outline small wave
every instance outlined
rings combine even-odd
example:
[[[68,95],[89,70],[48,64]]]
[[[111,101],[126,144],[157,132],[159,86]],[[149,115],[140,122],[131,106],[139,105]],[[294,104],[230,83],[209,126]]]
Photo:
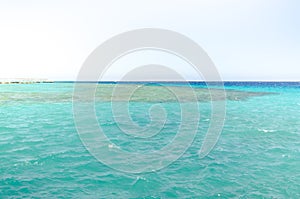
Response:
[[[143,177],[139,176],[138,175],[132,184],[132,186],[135,185],[140,181],[146,181],[147,179]]]
[[[258,131],[266,133],[276,132],[276,130],[268,129],[258,129]]]
[[[114,144],[110,144],[109,143],[108,148],[113,149],[114,148],[119,149],[120,147]]]

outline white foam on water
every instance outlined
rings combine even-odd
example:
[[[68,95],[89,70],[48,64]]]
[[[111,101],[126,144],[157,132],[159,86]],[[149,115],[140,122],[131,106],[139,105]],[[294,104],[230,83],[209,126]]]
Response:
[[[261,132],[268,133],[275,132],[277,130],[267,129],[259,129],[257,130]]]

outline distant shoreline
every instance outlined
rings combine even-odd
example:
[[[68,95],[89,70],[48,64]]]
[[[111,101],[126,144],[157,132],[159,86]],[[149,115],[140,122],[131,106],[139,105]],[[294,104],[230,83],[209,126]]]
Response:
[[[26,84],[43,83],[54,83],[54,81],[46,79],[38,79],[22,78],[9,78],[5,79],[0,79],[0,84]]]
[[[192,84],[207,84],[205,83],[212,84],[218,84],[222,83],[226,85],[231,84],[240,84],[238,83],[247,84],[274,84],[278,83],[279,84],[299,84],[300,80],[298,81],[253,81],[255,80],[247,81],[194,81],[196,80],[188,81],[57,81],[45,79],[27,79],[19,78],[21,79],[15,78],[17,79],[0,79],[0,84],[26,84],[47,83],[87,83],[108,84],[118,84],[116,83],[125,84],[145,84],[143,83],[150,84],[169,84],[167,83],[174,84],[174,83],[181,84],[189,83]]]

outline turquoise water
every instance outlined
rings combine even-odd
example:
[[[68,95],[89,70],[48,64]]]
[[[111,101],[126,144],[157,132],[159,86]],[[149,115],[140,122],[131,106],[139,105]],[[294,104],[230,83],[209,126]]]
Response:
[[[7,85],[0,85],[0,198],[176,198],[300,198],[300,84],[248,83],[226,83],[226,89],[247,92],[266,92],[271,94],[250,97],[242,100],[228,100],[226,107],[226,119],[222,133],[216,147],[204,158],[200,159],[198,153],[210,121],[210,102],[200,102],[201,117],[197,134],[192,144],[182,156],[170,165],[156,172],[133,174],[117,171],[103,164],[93,157],[82,144],[74,124],[71,98],[74,84],[70,83],[56,83],[54,84]],[[96,102],[96,113],[100,123],[114,143],[129,151],[147,151],[156,150],[169,142],[176,132],[180,122],[178,116],[180,110],[178,104],[166,101],[161,103],[169,113],[165,131],[152,140],[135,139],[122,135],[113,119],[108,102]],[[150,121],[147,112],[152,103],[138,101],[130,103],[132,119],[143,127]],[[196,88],[204,85],[194,84]]]

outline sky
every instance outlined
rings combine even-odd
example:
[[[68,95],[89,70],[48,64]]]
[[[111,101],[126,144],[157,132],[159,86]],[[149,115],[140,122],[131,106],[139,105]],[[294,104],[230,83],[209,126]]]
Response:
[[[53,80],[75,80],[82,65],[91,52],[105,41],[123,32],[141,28],[162,28],[178,32],[188,37],[199,44],[208,54],[216,66],[223,80],[228,81],[300,81],[300,1],[294,0],[145,0],[112,0],[108,1],[84,0],[54,0],[50,1],[40,0],[12,0],[8,1],[0,0],[0,78],[45,78]],[[140,54],[133,58],[118,62],[123,64],[122,68],[127,68],[133,65],[141,64],[139,60],[149,60],[149,56]],[[176,60],[166,55],[164,59],[163,55],[149,55],[170,64],[174,63],[179,71],[182,66]],[[116,66],[106,78],[112,78],[122,70]],[[185,75],[192,80],[196,80],[193,71],[187,70]]]

